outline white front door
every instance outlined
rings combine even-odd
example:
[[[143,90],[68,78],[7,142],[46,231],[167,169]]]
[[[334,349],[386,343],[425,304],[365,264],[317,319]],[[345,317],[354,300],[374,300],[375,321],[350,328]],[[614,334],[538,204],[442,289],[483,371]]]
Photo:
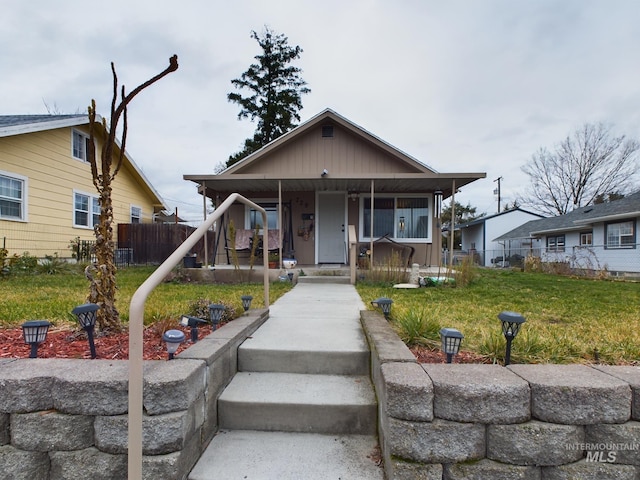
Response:
[[[316,221],[317,249],[317,263],[336,263],[341,264],[346,263],[346,206],[345,201],[346,197],[344,193],[326,192],[318,192],[318,209]]]

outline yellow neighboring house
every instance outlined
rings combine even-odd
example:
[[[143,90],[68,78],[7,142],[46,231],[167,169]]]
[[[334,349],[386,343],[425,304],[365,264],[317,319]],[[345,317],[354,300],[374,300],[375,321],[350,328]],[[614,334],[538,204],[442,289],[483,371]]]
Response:
[[[5,247],[10,255],[27,253],[40,258],[55,254],[62,258],[71,258],[70,242],[78,237],[82,240],[94,240],[93,225],[98,221],[99,209],[97,192],[93,184],[90,165],[87,159],[88,137],[88,116],[82,115],[18,115],[0,116],[0,248]],[[152,223],[155,214],[168,210],[165,203],[127,153],[123,165],[113,183],[114,235],[119,223]],[[101,130],[96,145],[98,158],[105,132]]]

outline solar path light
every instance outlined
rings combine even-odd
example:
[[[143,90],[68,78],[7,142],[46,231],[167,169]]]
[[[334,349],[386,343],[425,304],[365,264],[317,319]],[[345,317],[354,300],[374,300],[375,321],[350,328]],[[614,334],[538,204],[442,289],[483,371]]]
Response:
[[[464,337],[462,333],[458,330],[453,328],[443,328],[440,330],[441,342],[442,346],[441,347],[442,351],[446,354],[447,363],[452,363],[453,356],[458,355],[462,340]]]
[[[210,304],[209,309],[210,319],[213,326],[213,330],[216,329],[220,321],[225,310],[225,306],[221,304]]]
[[[181,343],[185,340],[185,335],[182,331],[178,330],[168,330],[163,334],[162,338],[166,345],[167,350],[168,354],[168,360],[172,360]]]
[[[37,358],[37,351],[39,344],[45,341],[51,323],[45,320],[31,320],[33,321],[28,321],[22,324],[22,327],[25,343],[31,346],[30,354],[29,358]]]
[[[249,310],[251,306],[251,303],[253,299],[253,296],[249,295],[245,295],[241,296],[242,305],[245,312]]]
[[[97,316],[97,311],[100,309],[99,305],[92,303],[88,303],[76,307],[71,311],[76,317],[81,327],[86,331],[92,360],[96,358],[96,353],[93,334]]]
[[[522,324],[526,321],[523,316],[515,312],[507,311],[502,311],[498,316],[502,323],[502,331],[506,339],[506,343],[505,366],[510,364],[511,348],[511,344],[513,340],[517,335]]]
[[[393,303],[392,299],[385,297],[381,297],[372,301],[371,300],[371,305],[375,308],[380,308],[384,316],[387,320],[391,311],[391,307]]]

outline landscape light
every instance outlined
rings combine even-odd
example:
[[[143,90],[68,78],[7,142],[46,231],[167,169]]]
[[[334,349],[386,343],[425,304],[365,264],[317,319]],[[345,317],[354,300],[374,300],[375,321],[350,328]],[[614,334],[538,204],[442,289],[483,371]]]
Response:
[[[30,344],[31,348],[29,358],[37,358],[37,349],[39,344],[45,341],[51,323],[45,320],[33,320],[23,323],[22,325],[24,340],[26,344]]]
[[[464,337],[462,333],[458,330],[453,328],[442,328],[440,332],[442,347],[441,345],[442,350],[446,355],[447,363],[452,363],[453,356],[458,354],[461,344],[461,342]]]
[[[526,321],[523,316],[515,312],[507,311],[503,311],[498,316],[502,323],[502,331],[506,339],[506,343],[505,366],[510,364],[511,348],[511,344],[513,340],[517,335],[522,324]]]
[[[380,308],[382,311],[387,320],[391,311],[391,307],[393,303],[392,299],[385,297],[381,297],[372,301],[371,300],[371,305],[375,308]]]
[[[168,360],[172,360],[181,343],[185,340],[185,335],[183,331],[177,330],[167,330],[162,337],[163,340],[166,344],[168,355]]]
[[[87,333],[91,356],[92,360],[96,358],[96,353],[93,334],[97,316],[97,312],[100,308],[99,305],[92,303],[88,303],[76,307],[71,311],[77,318],[80,325]]]
[[[209,307],[210,319],[213,326],[213,330],[216,329],[220,321],[225,310],[225,306],[221,304],[210,304]]]

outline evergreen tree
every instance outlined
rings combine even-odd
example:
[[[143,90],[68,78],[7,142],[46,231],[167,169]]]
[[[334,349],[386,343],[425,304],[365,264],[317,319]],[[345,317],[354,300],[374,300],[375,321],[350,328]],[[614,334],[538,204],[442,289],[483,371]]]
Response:
[[[301,69],[290,65],[293,60],[298,59],[303,51],[299,46],[292,47],[288,43],[288,38],[282,34],[277,34],[266,26],[261,36],[253,30],[250,36],[257,41],[262,50],[262,54],[254,56],[258,63],[253,63],[240,77],[231,81],[237,90],[250,92],[246,97],[237,92],[229,93],[227,97],[229,101],[240,105],[239,119],[259,120],[253,137],[245,140],[243,150],[230,156],[226,166],[230,166],[293,128],[300,119],[299,112],[302,108],[302,95],[310,92],[305,81],[300,77]]]

